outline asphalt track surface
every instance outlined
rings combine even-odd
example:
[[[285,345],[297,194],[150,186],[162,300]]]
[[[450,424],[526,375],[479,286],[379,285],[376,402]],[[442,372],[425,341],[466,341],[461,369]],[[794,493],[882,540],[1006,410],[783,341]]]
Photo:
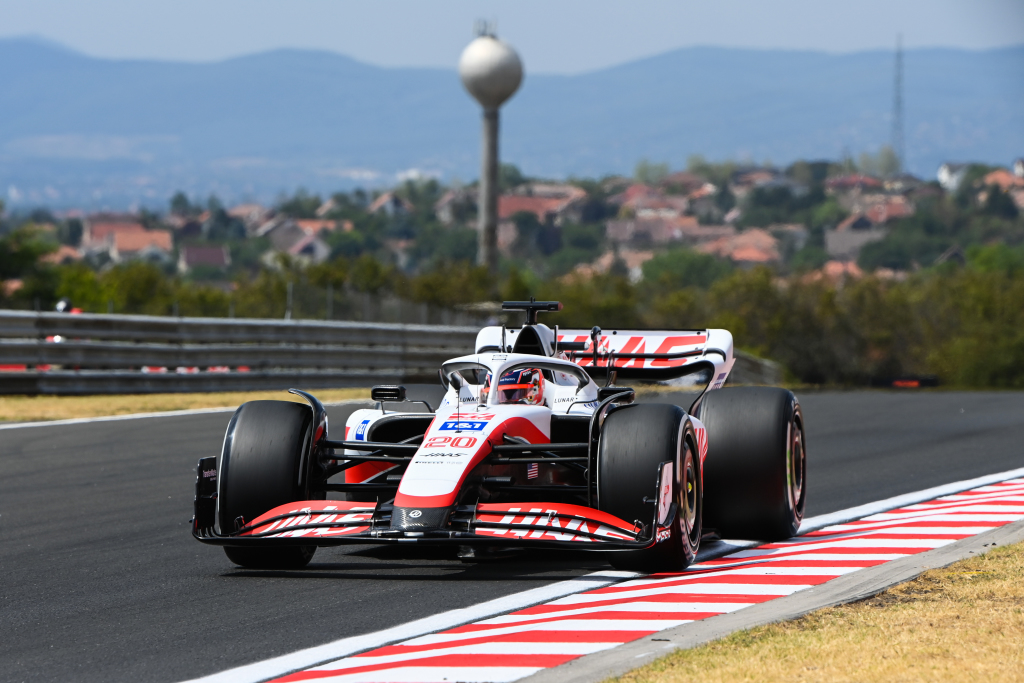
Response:
[[[309,569],[297,572],[253,572],[232,567],[220,549],[199,544],[189,534],[196,459],[217,453],[229,413],[0,430],[0,681],[175,681],[204,675],[341,638],[366,633],[609,567],[598,554],[526,555],[496,563],[465,564],[447,553],[376,546],[320,549]],[[808,431],[808,515],[821,514],[925,488],[1024,466],[1024,393],[811,392],[800,396]],[[340,428],[352,406],[330,408],[331,423]],[[684,397],[665,394],[657,398],[687,405]]]

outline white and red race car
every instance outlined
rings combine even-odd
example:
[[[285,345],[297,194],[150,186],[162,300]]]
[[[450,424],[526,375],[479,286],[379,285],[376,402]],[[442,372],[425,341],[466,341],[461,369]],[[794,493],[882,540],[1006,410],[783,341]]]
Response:
[[[734,363],[732,335],[726,331],[554,330],[538,322],[538,312],[561,310],[559,302],[505,302],[504,309],[526,311],[526,323],[519,329],[487,327],[478,334],[474,353],[445,362],[439,373],[447,392],[437,409],[418,412],[388,410],[407,401],[403,386],[378,386],[371,393],[378,407],[352,412],[341,441],[329,437],[325,407],[309,393],[293,390],[308,402],[254,401],[241,405],[228,424],[221,455],[199,460],[193,536],[202,542],[223,546],[231,562],[251,568],[300,568],[308,563],[317,547],[353,543],[456,544],[470,557],[490,547],[566,547],[608,551],[613,566],[650,572],[680,570],[694,560],[703,536],[776,539],[796,533],[804,510],[806,463],[802,416],[797,398],[788,390],[762,387],[722,387]],[[658,381],[686,376],[697,378],[699,394],[687,410],[669,403],[634,403],[635,390],[614,384],[619,379]]]

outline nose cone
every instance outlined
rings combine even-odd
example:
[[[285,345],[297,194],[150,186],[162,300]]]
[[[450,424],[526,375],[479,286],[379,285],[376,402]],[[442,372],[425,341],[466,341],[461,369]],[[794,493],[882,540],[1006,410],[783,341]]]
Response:
[[[423,508],[395,507],[392,512],[390,528],[394,530],[413,531],[430,531],[442,529],[446,526],[451,508],[446,507],[438,508]]]
[[[518,55],[510,46],[492,36],[485,35],[477,38],[466,47],[460,58],[459,71],[462,82],[467,91],[486,109],[495,109],[499,107],[513,95],[521,84],[523,76],[523,67]]]

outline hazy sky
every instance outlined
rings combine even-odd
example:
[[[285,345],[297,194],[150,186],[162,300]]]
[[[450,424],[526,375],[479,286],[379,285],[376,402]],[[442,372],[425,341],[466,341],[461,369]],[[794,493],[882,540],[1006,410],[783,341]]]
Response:
[[[91,55],[115,58],[149,58],[180,61],[209,61],[282,47],[332,50],[378,65],[453,67],[463,46],[471,39],[474,19],[496,20],[499,35],[514,44],[532,72],[571,73],[590,70],[682,47],[695,45],[818,50],[841,52],[892,48],[900,32],[907,47],[938,46],[978,49],[1024,43],[1024,0],[862,0],[847,2],[816,0],[644,0],[0,0],[0,36],[34,35],[59,42]]]

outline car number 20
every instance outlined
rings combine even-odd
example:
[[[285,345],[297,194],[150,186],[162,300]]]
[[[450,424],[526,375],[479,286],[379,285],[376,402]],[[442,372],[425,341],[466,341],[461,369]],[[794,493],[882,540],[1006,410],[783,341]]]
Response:
[[[423,446],[425,448],[451,448],[463,450],[471,448],[476,445],[478,439],[476,437],[460,436],[455,437],[443,436],[431,437]]]

